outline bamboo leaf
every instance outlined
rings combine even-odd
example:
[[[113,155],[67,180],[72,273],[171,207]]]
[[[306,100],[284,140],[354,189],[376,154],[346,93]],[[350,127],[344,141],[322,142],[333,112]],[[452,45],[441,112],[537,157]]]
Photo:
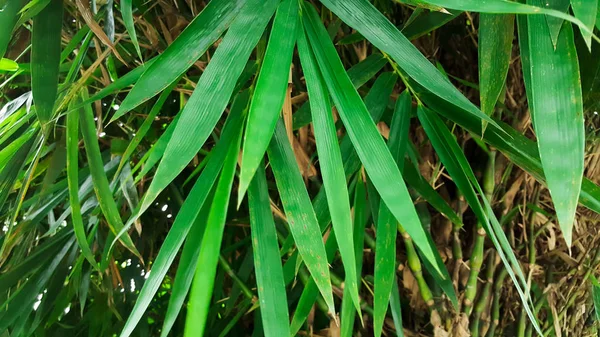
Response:
[[[87,240],[85,229],[81,212],[81,206],[79,198],[78,155],[79,157],[79,113],[75,111],[67,115],[67,127],[66,140],[67,154],[66,158],[67,168],[67,174],[69,194],[69,201],[71,209],[71,215],[74,232],[78,244],[81,249],[82,254],[96,270],[100,271],[98,266]]]
[[[550,35],[552,39],[553,45],[556,46],[561,29],[563,25],[564,20],[555,16],[545,15],[548,26],[550,31]],[[561,12],[566,13],[570,6],[570,0],[546,0],[546,7],[548,8],[557,10]],[[522,17],[523,20],[526,20],[526,17]]]
[[[397,277],[395,277],[392,292],[390,299],[390,311],[391,311],[394,324],[396,331],[397,337],[404,337],[402,319],[401,304],[398,286],[397,281],[398,283]]]
[[[375,46],[392,57],[405,73],[421,85],[450,104],[455,105],[467,112],[489,123],[495,123],[485,115],[452,85],[420,52],[406,37],[371,4],[365,0],[321,0],[323,4],[342,19],[346,23],[357,30]]]
[[[136,32],[135,30],[134,21],[132,10],[132,0],[121,0],[121,12],[125,26],[133,44],[140,59],[143,61]]]
[[[442,6],[446,8],[467,11],[497,14],[527,14],[531,16],[537,16],[544,14],[568,21],[578,26],[587,33],[592,34],[592,31],[588,28],[586,24],[577,18],[567,14],[559,10],[552,9],[549,5],[546,7],[546,2],[530,3],[525,4],[514,1],[506,0],[490,0],[483,2],[479,0],[422,0],[430,4]]]
[[[357,276],[352,229],[352,225],[349,196],[341,153],[338,142],[337,135],[327,91],[313,55],[305,35],[301,30],[298,37],[298,47],[306,81],[311,110],[316,143],[322,176],[330,214],[346,276],[346,286],[353,301],[357,313],[361,315],[358,294]]]
[[[140,213],[146,210],[158,195],[187,165],[202,146],[218,121],[230,98],[237,79],[243,70],[249,56],[262,34],[271,16],[274,12],[278,4],[277,0],[250,0],[236,17],[200,79],[197,86],[182,112],[169,143],[152,182],[143,200]]]
[[[374,270],[374,285],[373,306],[374,312],[373,314],[374,336],[377,337],[381,336],[383,325],[386,315],[395,277],[396,265],[396,249],[397,221],[393,214],[383,201],[379,206],[376,233],[375,265]]]
[[[268,155],[290,229],[298,250],[312,277],[326,302],[331,315],[335,315],[328,263],[323,258],[326,254],[320,232],[319,225],[301,176],[281,118],[276,127],[274,135],[268,148]]]
[[[248,99],[247,94],[242,94],[235,100],[228,118],[224,127],[221,139],[213,150],[213,156],[191,190],[180,210],[173,225],[163,243],[153,264],[152,273],[146,281],[119,337],[129,337],[142,317],[145,311],[152,301],[153,296],[158,290],[163,280],[200,211],[206,200],[223,165],[228,149],[241,131],[243,123],[242,111],[246,106]]]
[[[200,251],[202,239],[206,228],[208,216],[214,194],[214,190],[206,197],[201,209],[192,225],[187,237],[178,265],[170,298],[161,333],[161,337],[166,337],[175,323],[178,315],[183,306],[193,280]]]
[[[393,159],[366,108],[364,103],[352,85],[345,72],[333,45],[328,38],[315,10],[311,5],[305,5],[303,15],[306,30],[325,81],[349,136],[366,170],[386,205],[395,217],[400,220],[423,254],[440,273],[443,266],[438,266],[435,256],[438,252],[435,248],[430,246],[420,222],[409,194],[398,168]]]
[[[261,165],[256,173],[248,190],[248,197],[253,251],[258,293],[259,297],[263,327],[266,337],[290,336],[288,305],[286,298],[286,294],[277,238],[277,234],[270,207],[270,202],[265,173],[264,169]]]
[[[479,19],[479,77],[480,99],[482,112],[489,116],[493,113],[495,105],[504,87],[510,64],[512,52],[512,42],[514,35],[514,15],[481,13]]]
[[[283,105],[288,83],[288,75],[292,59],[299,16],[299,7],[298,0],[283,0],[278,8],[274,20],[268,44],[256,85],[248,116],[248,120],[244,137],[240,179],[240,185],[238,189],[238,205],[240,204],[256,170],[262,161],[274,130]]]
[[[230,197],[235,174],[241,139],[242,134],[238,133],[227,149],[222,171],[215,190],[214,197],[207,220],[207,224],[202,241],[200,251],[196,265],[196,271],[190,293],[184,336],[202,336],[206,327],[206,322],[213,291],[217,266]]]
[[[91,174],[95,193],[103,213],[111,230],[116,236],[124,227],[122,220],[106,175],[104,171],[104,166],[98,142],[98,138],[92,110],[90,106],[88,105],[79,111],[80,119],[81,133],[82,133]],[[125,247],[141,259],[141,257],[128,233],[123,233],[119,239]],[[83,90],[83,99],[87,99],[87,92]]]
[[[580,28],[581,33],[588,48],[591,52],[592,34],[593,30],[596,23],[596,19],[598,11],[598,0],[571,0],[571,6],[576,17],[584,23],[589,30],[589,32],[585,30]]]
[[[124,100],[111,120],[112,121],[120,117],[154,96],[167,87],[196,62],[230,25],[243,5],[248,1],[245,0],[218,0],[209,2],[205,8],[155,61],[152,65],[146,65],[147,68],[134,87]]]
[[[63,0],[53,0],[33,19],[32,34],[31,69],[32,73],[31,85],[38,118],[42,124],[46,123],[52,118],[55,100],[57,95],[60,58],[63,4]]]
[[[12,32],[17,21],[19,17],[18,13],[23,7],[27,2],[23,0],[11,0],[13,1],[8,1],[4,4],[0,4],[0,32],[4,32],[0,36],[0,59],[4,56],[7,50],[10,40],[12,36]]]
[[[531,87],[529,97],[533,123],[536,132],[541,161],[548,186],[556,211],[560,227],[566,242],[570,247],[572,240],[572,230],[574,218],[581,187],[584,165],[585,138],[581,84],[572,28],[567,22],[555,48],[547,37],[548,29],[542,18],[531,15],[528,19],[528,35],[530,58]],[[531,3],[540,4],[535,1]]]
[[[354,250],[356,263],[357,275],[361,274],[363,262],[363,254],[365,229],[369,215],[369,209],[367,206],[365,183],[360,172],[356,179],[356,185],[354,193],[354,211],[353,228]],[[348,294],[349,290],[345,286],[342,299],[341,320],[341,331],[340,335],[343,337],[351,337],[354,331],[354,324],[356,312],[353,306],[353,302]],[[358,279],[360,289],[360,277]]]

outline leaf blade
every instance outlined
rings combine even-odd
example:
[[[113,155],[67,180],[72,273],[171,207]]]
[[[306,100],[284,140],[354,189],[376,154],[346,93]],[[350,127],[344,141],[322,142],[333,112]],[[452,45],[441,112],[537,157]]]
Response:
[[[547,27],[542,18],[531,15],[528,19],[528,34],[530,58],[531,88],[529,96],[533,123],[537,135],[540,158],[548,186],[556,211],[560,227],[566,242],[570,247],[572,240],[572,228],[581,187],[584,167],[585,137],[581,85],[576,54],[572,26],[566,22],[562,32],[558,37],[556,50],[547,36]]]
[[[283,105],[288,82],[287,74],[291,65],[299,17],[298,12],[298,0],[283,0],[279,6],[275,15],[273,26],[261,69],[256,85],[248,116],[248,120],[243,142],[243,148],[240,178],[240,185],[238,189],[238,204],[240,204],[254,174],[260,165],[270,141]]]

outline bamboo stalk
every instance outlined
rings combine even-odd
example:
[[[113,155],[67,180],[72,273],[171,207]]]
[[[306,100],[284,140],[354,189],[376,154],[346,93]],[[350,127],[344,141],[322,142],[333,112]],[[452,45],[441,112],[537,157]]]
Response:
[[[488,253],[488,257],[486,263],[486,283],[474,308],[474,315],[470,323],[471,337],[479,337],[480,333],[480,329],[479,325],[481,318],[482,314],[487,306],[489,302],[491,289],[493,282],[493,277],[495,269],[495,264],[496,256],[495,252],[490,250]]]
[[[418,256],[411,237],[404,229],[399,223],[398,225],[398,229],[404,241],[407,255],[407,261],[410,269],[417,282],[421,296],[429,308],[431,309],[435,303],[431,290],[424,277],[421,263]]]
[[[480,270],[483,263],[483,255],[485,239],[486,234],[484,229],[482,223],[478,221],[476,227],[476,236],[472,254],[469,262],[470,268],[469,278],[468,279],[463,302],[463,312],[470,316],[472,311],[475,298],[477,294],[477,283]],[[496,151],[492,150],[489,154],[487,163],[483,179],[483,186],[485,197],[490,201],[491,201],[493,194],[495,182],[495,163]]]
[[[492,305],[491,314],[491,322],[490,327],[487,332],[486,337],[494,337],[496,329],[499,325],[500,313],[500,298],[502,293],[502,289],[505,279],[508,274],[508,272],[505,268],[501,268],[495,280],[494,285],[494,289]]]

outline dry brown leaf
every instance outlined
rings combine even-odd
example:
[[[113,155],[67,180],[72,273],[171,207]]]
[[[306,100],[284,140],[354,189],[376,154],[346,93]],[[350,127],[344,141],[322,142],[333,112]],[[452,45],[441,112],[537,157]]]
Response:
[[[452,330],[450,336],[453,337],[467,337],[471,336],[469,329],[469,320],[468,316],[464,313],[461,313],[459,316],[454,318]]]
[[[124,65],[128,66],[128,64],[120,55],[108,37],[103,30],[94,19],[89,7],[89,2],[84,0],[76,0],[76,5],[86,23],[94,33],[114,54]]]

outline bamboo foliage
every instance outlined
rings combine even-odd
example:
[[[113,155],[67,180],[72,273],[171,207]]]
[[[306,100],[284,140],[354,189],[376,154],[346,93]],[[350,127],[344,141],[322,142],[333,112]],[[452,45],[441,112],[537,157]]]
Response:
[[[133,1],[0,0],[0,241],[0,336],[50,336],[67,334],[97,336],[280,336],[315,333],[332,335],[404,335],[405,330],[434,335],[497,336],[515,330],[518,335],[559,333],[577,298],[598,306],[598,285],[593,273],[600,259],[600,252],[584,245],[586,221],[600,215],[600,187],[595,182],[597,145],[594,126],[600,82],[599,1],[417,0],[289,0]],[[537,249],[546,249],[569,265],[587,266],[560,275],[592,282],[590,290],[572,291],[564,303],[548,292],[563,281],[539,277]],[[501,310],[513,313],[502,297],[506,293],[518,300],[520,323],[502,322]],[[439,42],[456,31],[465,33],[458,52],[448,51],[457,41]]]

